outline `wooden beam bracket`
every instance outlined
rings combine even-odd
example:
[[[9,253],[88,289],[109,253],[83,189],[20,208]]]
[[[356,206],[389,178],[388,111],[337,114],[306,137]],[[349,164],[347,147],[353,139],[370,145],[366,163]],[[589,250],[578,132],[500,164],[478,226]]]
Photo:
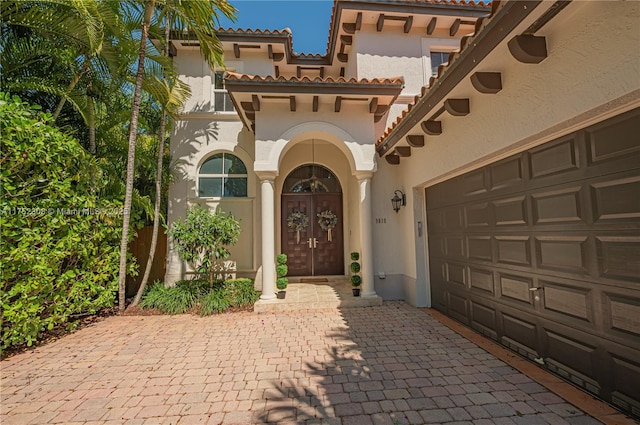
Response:
[[[508,47],[511,54],[515,59],[522,63],[535,64],[542,62],[547,56],[546,40],[544,36],[538,36],[527,34],[517,35],[508,42]]]
[[[399,165],[400,163],[400,156],[396,154],[389,154],[385,156],[386,162],[392,165]]]
[[[411,155],[411,147],[407,146],[398,146],[400,147],[396,147],[395,152],[398,156],[403,157],[410,157]]]
[[[481,93],[489,94],[493,94],[497,93],[502,90],[502,81],[500,72],[475,72],[470,78],[472,84],[475,89]]]
[[[427,26],[426,31],[427,35],[432,35],[436,27],[437,22],[437,18],[436,17],[432,17]]]
[[[349,34],[353,34],[357,31],[360,30],[362,21],[362,12],[358,12],[357,16],[356,21],[355,23],[343,23],[343,29],[345,33]]]
[[[429,135],[433,135],[433,136],[442,134],[442,125],[441,121],[428,120],[421,122],[421,127],[424,133],[425,133]]]
[[[407,143],[412,147],[418,148],[423,147],[424,147],[425,143],[425,139],[424,136],[420,135],[407,135],[406,138]]]
[[[457,18],[459,19],[456,19],[450,28],[449,33],[451,37],[455,36],[459,29],[461,23],[461,19]]]
[[[452,98],[445,100],[444,105],[445,110],[452,116],[465,116],[470,113],[469,98],[455,99]]]

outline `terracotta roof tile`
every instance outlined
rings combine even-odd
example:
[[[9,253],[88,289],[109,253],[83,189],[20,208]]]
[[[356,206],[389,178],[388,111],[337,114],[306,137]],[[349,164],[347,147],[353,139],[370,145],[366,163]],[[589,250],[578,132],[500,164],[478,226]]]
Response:
[[[242,81],[265,82],[281,82],[296,83],[343,84],[379,85],[404,85],[404,78],[401,76],[389,78],[359,79],[361,80],[353,78],[347,79],[343,77],[336,78],[330,77],[320,78],[322,77],[312,77],[304,76],[299,78],[294,76],[290,77],[286,77],[282,76],[278,77],[266,76],[267,77],[243,74],[231,72],[227,72],[226,77],[227,81]]]
[[[239,28],[219,28],[216,32],[230,33],[239,34],[246,34],[269,35],[280,35],[282,34],[289,35],[293,34],[289,28],[285,28],[281,30],[256,29],[255,30],[250,28],[245,29]]]

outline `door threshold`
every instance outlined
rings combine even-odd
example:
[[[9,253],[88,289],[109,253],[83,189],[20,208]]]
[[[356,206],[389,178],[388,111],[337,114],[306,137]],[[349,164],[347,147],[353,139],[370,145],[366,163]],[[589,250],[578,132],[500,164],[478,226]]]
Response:
[[[315,278],[300,278],[300,283],[319,283],[328,282],[328,279],[326,278],[317,278],[313,277]]]

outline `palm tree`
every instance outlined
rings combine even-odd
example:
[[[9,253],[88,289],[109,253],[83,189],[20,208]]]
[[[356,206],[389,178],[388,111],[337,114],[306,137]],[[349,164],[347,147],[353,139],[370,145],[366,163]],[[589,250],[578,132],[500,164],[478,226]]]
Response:
[[[88,128],[89,150],[95,154],[95,102],[92,93],[100,81],[105,81],[128,69],[128,64],[121,63],[128,58],[124,53],[132,38],[123,26],[114,2],[95,0],[72,1],[68,0],[50,0],[37,2],[6,1],[0,9],[0,21],[2,25],[2,52],[0,63],[4,76],[4,88],[32,99],[36,96],[40,104],[44,101],[55,120],[59,117],[66,104],[70,104],[75,114],[79,115]]]
[[[232,20],[235,16],[235,9],[225,0],[206,0],[194,1],[172,0],[145,0],[142,17],[137,69],[135,87],[133,98],[128,144],[127,167],[123,219],[123,227],[120,251],[119,286],[118,298],[119,310],[124,311],[125,306],[127,253],[130,219],[130,212],[133,192],[136,138],[144,69],[147,41],[154,14],[158,15],[156,8],[159,4],[166,15],[172,17],[178,31],[189,30],[200,42],[200,50],[206,62],[212,67],[223,62],[223,52],[221,44],[214,33],[218,24],[219,12]]]

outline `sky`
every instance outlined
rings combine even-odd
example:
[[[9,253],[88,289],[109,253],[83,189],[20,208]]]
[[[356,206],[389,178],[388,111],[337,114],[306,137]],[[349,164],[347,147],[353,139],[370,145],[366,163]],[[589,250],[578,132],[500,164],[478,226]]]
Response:
[[[221,28],[232,28],[272,30],[281,30],[287,27],[291,29],[293,38],[293,50],[297,53],[317,53],[324,54],[326,51],[329,33],[329,25],[333,2],[329,0],[230,0],[231,4],[238,10],[236,22],[232,22],[227,19],[220,19]]]

